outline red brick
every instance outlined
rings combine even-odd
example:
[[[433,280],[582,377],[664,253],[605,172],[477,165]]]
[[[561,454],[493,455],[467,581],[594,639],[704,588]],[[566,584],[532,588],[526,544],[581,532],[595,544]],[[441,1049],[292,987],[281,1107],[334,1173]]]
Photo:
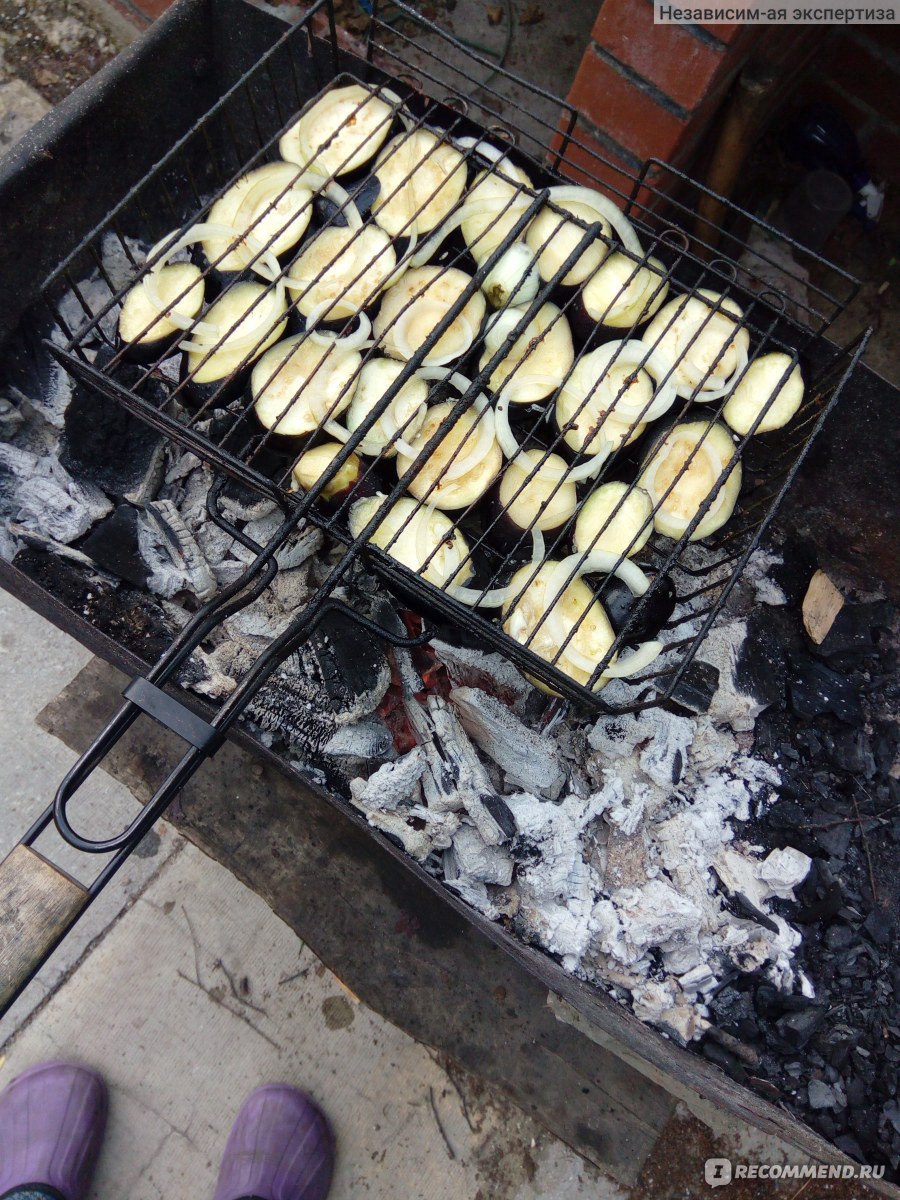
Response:
[[[687,126],[687,121],[664,107],[598,55],[593,47],[588,47],[568,97],[569,101],[585,115],[590,122],[620,145],[642,160],[650,157],[669,158],[675,152]]]
[[[891,121],[900,124],[900,78],[890,65],[854,36],[846,33],[833,59],[829,73],[831,81],[851,95]]]
[[[682,25],[654,24],[652,8],[643,0],[603,0],[593,31],[593,39],[616,58],[654,85],[687,111],[692,110],[715,84],[717,77],[741,51],[737,46],[729,49],[702,41]]]
[[[742,24],[723,24],[701,23],[701,27],[721,42],[729,45],[736,41],[737,39],[747,27]]]

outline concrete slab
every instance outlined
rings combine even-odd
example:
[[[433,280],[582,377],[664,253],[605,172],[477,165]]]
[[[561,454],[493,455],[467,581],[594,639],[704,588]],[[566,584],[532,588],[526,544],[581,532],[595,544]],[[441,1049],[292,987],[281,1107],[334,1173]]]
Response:
[[[41,95],[21,79],[13,79],[0,85],[0,154],[5,153],[30,129],[32,125],[50,110],[51,106]]]

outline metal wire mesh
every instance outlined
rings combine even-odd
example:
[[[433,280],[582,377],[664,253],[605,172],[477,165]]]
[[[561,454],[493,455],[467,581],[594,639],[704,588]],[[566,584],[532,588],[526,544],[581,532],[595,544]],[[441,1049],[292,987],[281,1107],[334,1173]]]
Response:
[[[673,195],[659,189],[663,165],[632,179],[627,204],[633,232],[605,207],[580,204],[553,173],[577,133],[574,115],[560,103],[562,135],[548,126],[549,159],[534,142],[517,147],[514,124],[484,130],[496,116],[493,89],[481,86],[475,122],[467,91],[436,99],[373,64],[401,60],[406,33],[385,40],[377,12],[372,19],[369,66],[338,52],[331,9],[320,2],[170,152],[61,265],[44,290],[66,344],[53,348],[68,369],[233,477],[292,506],[349,548],[321,592],[326,597],[359,554],[418,607],[441,616],[502,651],[549,690],[600,707],[635,710],[671,697],[861,351],[827,353],[819,335],[844,302],[829,290],[779,295],[759,244],[741,260],[688,231],[693,181],[675,172]],[[767,395],[735,435],[723,421],[732,392],[773,352],[782,356]],[[601,690],[638,646],[653,642],[660,626],[664,652],[637,674],[631,694],[609,706]],[[803,400],[785,427],[760,437],[800,371]],[[159,296],[174,246],[195,259],[172,292]],[[123,306],[142,288],[150,297],[148,315],[123,337]],[[280,161],[279,149],[297,160],[260,194],[259,169]],[[732,208],[725,246],[733,250],[746,215]],[[630,592],[614,629],[606,613],[622,606],[622,579]],[[509,254],[513,253],[536,265],[517,275]],[[320,124],[332,104],[341,104],[339,122]],[[311,33],[324,12],[328,37]],[[425,70],[427,89],[439,88],[440,77]]]

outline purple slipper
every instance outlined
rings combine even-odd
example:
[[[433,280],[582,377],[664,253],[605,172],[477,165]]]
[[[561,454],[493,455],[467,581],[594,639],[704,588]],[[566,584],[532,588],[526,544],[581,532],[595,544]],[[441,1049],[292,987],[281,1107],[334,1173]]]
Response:
[[[71,1063],[51,1061],[33,1066],[12,1080],[0,1093],[0,1197],[15,1188],[30,1185],[42,1185],[56,1190],[67,1200],[82,1200],[87,1193],[105,1129],[108,1103],[106,1086],[101,1076],[90,1069]]]
[[[245,1100],[228,1136],[220,1168],[214,1200],[239,1200],[249,1196],[261,1200],[324,1200],[330,1187],[334,1163],[334,1138],[326,1117],[308,1095],[286,1084],[267,1084],[257,1089]]]

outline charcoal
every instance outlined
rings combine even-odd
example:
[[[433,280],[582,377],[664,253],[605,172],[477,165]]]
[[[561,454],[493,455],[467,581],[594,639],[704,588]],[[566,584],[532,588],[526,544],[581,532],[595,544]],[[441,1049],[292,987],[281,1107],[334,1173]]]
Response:
[[[36,454],[12,444],[0,443],[0,517],[4,524],[13,521],[62,544],[70,544],[86,533],[94,523],[107,515],[112,507],[104,494],[93,485],[77,481],[57,463],[43,454]]]
[[[830,658],[847,655],[870,655],[876,647],[874,637],[876,630],[890,627],[895,614],[893,606],[886,601],[864,604],[844,604],[818,650],[821,655]]]
[[[810,1107],[815,1110],[836,1108],[840,1105],[834,1088],[819,1079],[811,1079],[808,1085],[808,1096]]]
[[[385,694],[390,683],[390,668],[383,646],[356,623],[339,611],[329,611],[324,614],[311,635],[302,652],[308,670],[322,686],[326,706],[344,723],[373,712]]]
[[[25,397],[50,425],[58,429],[62,427],[65,411],[71,397],[73,385],[71,379],[45,346],[44,339],[59,332],[48,318],[33,310],[20,325],[19,330],[6,349],[3,365],[4,380],[16,397]]]
[[[834,1143],[836,1148],[850,1157],[862,1162],[864,1161],[864,1154],[856,1138],[851,1134],[842,1134],[835,1138]]]
[[[891,924],[886,913],[876,907],[869,913],[862,926],[868,936],[878,945],[884,947],[889,945],[891,938]]]
[[[802,1049],[821,1026],[825,1015],[822,1009],[814,1007],[808,1007],[802,1010],[787,1013],[776,1021],[775,1026],[779,1036],[786,1045],[792,1049]]]
[[[808,539],[790,533],[779,547],[781,562],[775,561],[768,567],[768,576],[784,593],[790,606],[798,608],[802,602],[817,566],[817,553],[815,545]]]
[[[681,715],[700,714],[707,712],[718,687],[720,674],[717,668],[706,662],[695,660],[690,664],[673,690],[671,698],[664,706]]]
[[[13,401],[5,397],[0,396],[0,441],[8,442],[12,440],[19,431],[24,421],[23,415]]]
[[[863,717],[858,688],[851,679],[807,655],[791,655],[791,671],[788,680],[788,702],[792,711],[797,717],[806,720],[829,713],[850,724],[860,723]]]
[[[747,620],[747,633],[734,668],[734,682],[739,691],[751,696],[763,707],[783,705],[785,696],[786,661],[784,651],[774,632],[769,614],[754,613]]]
[[[825,944],[829,950],[834,951],[848,948],[856,939],[854,931],[847,926],[842,924],[833,924],[827,930],[825,936]]]
[[[163,436],[114,401],[81,385],[76,385],[65,414],[59,453],[60,462],[74,478],[94,485],[115,499],[141,505],[155,497],[162,481],[165,455],[165,440]]]
[[[829,747],[829,757],[836,767],[858,777],[870,780],[875,774],[876,766],[869,739],[862,729],[843,728],[835,731]]]
[[[139,510],[130,504],[123,504],[118,506],[110,516],[96,525],[81,544],[80,549],[96,563],[108,570],[121,579],[139,588],[146,588],[151,573],[139,552],[138,538]]]
[[[703,1044],[702,1052],[705,1057],[720,1067],[732,1078],[741,1083],[746,1082],[747,1073],[743,1065],[737,1057],[712,1040],[706,1039]]]
[[[558,797],[565,782],[565,773],[560,767],[558,750],[553,740],[536,732],[521,722],[503,703],[479,689],[463,687],[451,690],[449,698],[459,714],[463,727],[476,744],[505,772],[507,779],[514,787],[553,799]]]
[[[833,858],[842,859],[846,856],[852,836],[852,827],[850,822],[843,821],[830,827],[816,831],[816,841],[827,854]]]

